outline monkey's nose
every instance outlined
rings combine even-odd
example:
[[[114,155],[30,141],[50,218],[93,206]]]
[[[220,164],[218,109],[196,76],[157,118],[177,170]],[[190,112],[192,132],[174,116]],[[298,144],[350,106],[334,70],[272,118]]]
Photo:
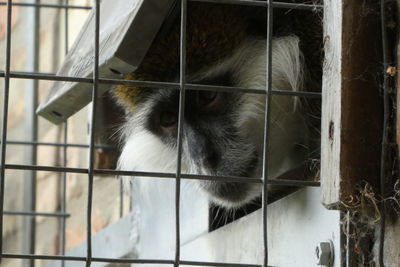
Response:
[[[196,162],[204,165],[209,168],[214,169],[218,166],[219,160],[219,155],[216,148],[209,139],[206,135],[197,130],[196,130],[189,126],[190,127],[185,127],[185,132],[187,140],[189,153],[191,158]]]

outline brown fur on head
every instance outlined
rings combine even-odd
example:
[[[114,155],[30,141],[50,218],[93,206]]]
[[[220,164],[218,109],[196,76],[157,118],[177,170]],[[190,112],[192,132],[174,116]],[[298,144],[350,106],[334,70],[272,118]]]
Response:
[[[249,24],[248,19],[244,19],[244,15],[243,10],[249,9],[239,6],[232,6],[219,4],[199,3],[189,3],[188,7],[187,26],[186,54],[187,62],[187,73],[189,74],[197,71],[204,67],[221,60],[231,54],[240,44],[245,39]],[[150,48],[139,68],[133,73],[124,78],[130,80],[165,81],[172,81],[178,78],[180,59],[180,17],[174,19],[173,27],[166,35],[157,37]],[[140,98],[144,88],[133,86],[118,86],[114,92],[119,102],[123,106],[129,111],[133,111],[136,103]]]
[[[221,60],[232,54],[233,50],[239,46],[250,35],[266,35],[266,12],[264,7],[259,7],[193,2],[189,2],[187,11],[186,56],[187,74],[190,74]],[[308,74],[305,80],[307,90],[313,90],[320,88],[322,56],[321,50],[322,29],[318,12],[296,10],[276,9],[274,13],[274,28],[275,34],[294,34],[300,37],[300,43],[301,49],[305,56],[305,63]],[[172,19],[172,27],[168,29],[162,29],[163,34],[158,34],[141,64],[135,72],[126,76],[126,80],[171,81],[178,80],[180,59],[180,15]],[[113,91],[119,103],[129,112],[133,111],[137,102],[141,100],[142,92],[147,89],[134,86],[119,86]],[[304,3],[310,1],[297,0],[293,2]]]

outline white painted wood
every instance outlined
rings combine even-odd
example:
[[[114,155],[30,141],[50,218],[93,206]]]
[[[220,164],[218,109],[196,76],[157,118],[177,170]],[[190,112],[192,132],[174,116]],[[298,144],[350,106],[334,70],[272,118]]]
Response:
[[[136,179],[132,194],[133,198],[132,202],[133,206],[131,213],[116,223],[111,225],[93,236],[92,243],[92,253],[93,257],[109,258],[124,258],[128,257],[132,258],[151,259],[174,259],[175,249],[175,180],[171,179],[141,178],[134,178]],[[185,244],[208,232],[208,199],[203,195],[192,190],[193,186],[187,185],[192,181],[182,180],[181,185],[182,189],[181,200],[181,245]],[[69,256],[74,256],[85,257],[87,244],[85,242],[66,253]],[[81,262],[74,262],[70,261],[65,263],[65,267],[79,267],[85,264]],[[91,266],[95,267],[114,266],[119,266],[106,263],[93,262]],[[61,266],[61,262],[52,262],[45,267],[57,267]],[[158,265],[146,264],[146,267],[153,267]],[[147,187],[146,192],[140,191]],[[133,266],[144,266],[141,264]],[[146,185],[141,187],[141,183]]]
[[[273,266],[286,267],[311,267],[316,266],[315,246],[320,242],[332,241],[334,245],[334,267],[340,266],[340,251],[341,237],[340,212],[325,209],[320,201],[320,188],[305,188],[286,197],[268,206],[268,228],[269,264]],[[181,211],[181,260],[233,263],[261,264],[263,259],[262,232],[262,215],[260,210],[211,233],[207,233],[208,221],[208,205],[204,198],[199,199],[197,195],[183,193]],[[173,259],[175,248],[175,224],[173,195],[166,195],[162,193],[135,198],[141,205],[135,205],[131,214],[105,229],[93,237],[93,257],[116,258],[129,257],[147,259]],[[71,250],[66,255],[79,256],[86,256],[86,242]],[[164,192],[175,189],[170,180],[164,180],[168,183],[162,183]],[[82,266],[82,262],[66,262],[66,267],[73,267]],[[91,263],[94,267],[112,266],[105,263]],[[46,267],[57,267],[61,264],[53,262]],[[166,265],[145,265],[153,267],[162,267]],[[154,188],[152,193],[156,193],[158,189]]]
[[[269,255],[269,264],[273,266],[286,267],[310,267],[317,266],[315,251],[316,245],[320,242],[332,240],[334,244],[334,266],[340,266],[340,212],[325,209],[320,203],[320,188],[305,188],[268,206],[268,233]],[[262,215],[260,210],[239,220],[213,232],[202,236],[182,247],[182,259],[187,260],[253,264],[261,264],[263,259],[262,232]]]
[[[94,257],[114,258],[133,257],[137,257],[136,242],[134,241],[138,238],[136,229],[137,229],[136,213],[132,212],[117,222],[107,227],[92,237],[92,251]],[[85,257],[87,248],[87,243],[85,242],[66,252],[66,256],[74,256]],[[84,266],[84,262],[65,261],[65,267],[79,267]],[[61,262],[57,261],[47,263],[46,267],[61,267]],[[107,266],[110,264],[93,262],[90,266],[97,267]]]
[[[146,259],[174,259],[175,253],[175,179],[140,178],[135,178],[132,195],[132,202],[133,208],[139,216],[137,216],[137,228],[138,238],[136,246],[139,258]],[[180,226],[181,242],[182,245],[187,243],[208,232],[209,212],[209,206],[207,197],[196,190],[191,181],[182,179],[181,184]],[[154,267],[159,265],[146,264],[146,267]],[[140,264],[131,266],[144,266]]]
[[[174,0],[102,0],[100,10],[100,32],[99,77],[104,78],[120,78],[124,75],[132,72],[138,67],[168,14],[174,4]],[[88,83],[64,82],[56,81],[43,102],[39,106],[37,113],[54,123],[61,123],[87,105],[91,100],[92,85]],[[92,10],[76,41],[66,57],[57,75],[72,77],[86,77],[90,78],[93,76],[94,58],[95,14]],[[100,84],[98,90],[99,97],[113,86]]]
[[[321,173],[322,203],[327,207],[335,207],[340,201],[340,184],[342,179],[340,170],[341,162],[341,153],[340,149],[341,143],[341,98],[342,78],[341,74],[342,70],[342,32],[343,0],[324,0],[324,41],[325,57],[323,69],[322,101],[321,142]]]

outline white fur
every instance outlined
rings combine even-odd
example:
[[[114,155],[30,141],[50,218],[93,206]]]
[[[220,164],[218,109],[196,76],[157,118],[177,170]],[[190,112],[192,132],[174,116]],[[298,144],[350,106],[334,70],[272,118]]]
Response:
[[[304,140],[307,139],[307,132],[305,122],[300,111],[296,108],[296,98],[292,97],[275,95],[272,100],[271,113],[271,120],[269,152],[269,177],[274,178],[285,169],[296,166],[283,166],[282,163],[291,159],[298,160],[297,155],[293,155],[292,145],[298,143],[304,144]],[[299,39],[294,36],[274,38],[272,45],[272,90],[284,90],[297,91],[301,89],[303,78],[302,56],[299,49]],[[237,67],[238,83],[240,87],[261,89],[266,88],[266,45],[264,40],[259,40],[248,44],[243,50],[248,52],[242,52],[240,55],[244,62]],[[264,137],[265,112],[264,114],[266,100],[265,95],[247,94],[238,119],[238,128],[243,130],[243,135],[248,136],[258,144],[261,150]]]
[[[127,138],[126,142],[118,161],[118,169],[130,171],[173,172],[176,170],[176,155],[174,158],[175,151],[165,145],[154,135],[142,128],[138,128]],[[133,179],[127,176],[123,177],[124,188],[128,193],[131,188]],[[141,154],[137,152],[141,150]]]
[[[271,110],[271,122],[269,152],[269,178],[274,178],[284,171],[294,167],[304,159],[304,155],[296,155],[293,149],[293,143],[304,143],[307,134],[304,121],[295,106],[296,101],[293,97],[281,96],[273,96]],[[132,171],[165,172],[176,173],[177,159],[176,151],[167,146],[155,136],[140,126],[140,121],[136,119],[128,122],[125,131],[125,143],[118,164],[118,169]],[[217,73],[222,73],[228,69],[233,71],[236,86],[247,88],[262,89],[266,88],[266,40],[249,40],[238,49],[233,56],[190,77],[190,79],[197,79]],[[296,91],[302,88],[302,57],[298,47],[299,39],[293,36],[272,39],[272,88],[276,90],[289,90]],[[254,175],[259,177],[261,173],[263,140],[264,140],[264,124],[266,96],[261,94],[245,94],[236,115],[236,123],[241,131],[241,135],[256,144],[260,157],[257,171]],[[196,166],[185,157],[182,160],[182,173],[198,173],[202,166]],[[140,186],[145,187],[140,191],[147,195],[150,187],[159,187],[155,190],[162,190],[162,183],[158,186],[154,183],[142,182]],[[249,197],[243,202],[249,202],[260,194],[260,188],[258,184],[249,193]],[[239,205],[212,198],[212,202],[229,207],[234,207]],[[124,177],[125,189],[129,189],[129,177]],[[183,143],[183,150],[187,149],[187,144]],[[234,150],[230,156],[234,158]],[[203,169],[202,174],[208,173]]]

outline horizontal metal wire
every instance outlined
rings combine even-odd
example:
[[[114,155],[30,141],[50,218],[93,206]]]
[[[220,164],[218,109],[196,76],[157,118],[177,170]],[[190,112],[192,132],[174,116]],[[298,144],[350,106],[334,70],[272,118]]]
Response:
[[[14,259],[22,259],[45,260],[53,260],[76,261],[86,261],[87,259],[86,257],[72,256],[50,255],[44,255],[34,254],[36,255],[28,254],[23,254],[5,253],[1,255],[3,258]],[[171,260],[166,260],[158,259],[160,260],[152,259],[128,259],[106,258],[92,257],[90,261],[95,262],[117,263],[134,264],[160,264],[173,265],[175,261]],[[206,266],[225,267],[261,267],[261,265],[253,264],[226,263],[209,262],[195,261],[188,261],[182,260],[178,262],[181,265]],[[271,265],[266,267],[272,267]]]
[[[159,89],[173,89],[180,90],[180,83],[147,81],[117,79],[105,79],[99,78],[99,83],[102,84],[136,86]],[[61,81],[70,82],[93,83],[93,78],[62,76],[49,74],[22,72],[10,72],[10,78],[21,79],[35,79],[44,80]],[[245,88],[239,87],[217,86],[194,84],[189,83],[184,85],[187,90],[205,90],[225,92],[236,92],[260,94],[267,94],[266,89]],[[272,90],[272,95],[278,95],[295,96],[311,98],[321,98],[321,92],[294,91],[282,90]],[[0,71],[0,77],[4,77],[4,71]]]
[[[38,3],[26,3],[16,2],[12,2],[12,6],[34,7],[43,8],[59,8],[78,9],[90,9],[93,7],[89,6],[71,5],[60,4],[56,4]],[[7,2],[3,1],[0,1],[0,6],[5,5],[7,5]]]
[[[253,0],[188,0],[191,2],[206,2],[213,3],[226,4],[239,5],[254,6],[265,7],[269,6],[267,1]],[[312,4],[292,3],[282,2],[272,2],[271,4],[273,8],[297,9],[307,10],[311,10],[320,9],[324,7],[322,5]]]
[[[16,259],[23,259],[46,260],[54,260],[75,261],[86,261],[87,259],[86,257],[72,256],[51,255],[25,254],[3,253],[2,256],[3,258]],[[173,260],[162,260],[140,259],[127,259],[105,258],[100,258],[92,257],[91,260],[93,262],[97,262],[120,263],[125,263],[148,264],[173,264]]]
[[[88,169],[84,168],[57,167],[53,166],[24,165],[10,164],[6,164],[4,169],[19,170],[31,170],[36,171],[59,172],[74,173],[87,174],[89,173]],[[177,174],[173,173],[150,172],[132,171],[115,170],[99,169],[94,169],[93,171],[95,175],[108,175],[131,176],[141,177],[162,178],[175,178]],[[218,176],[187,174],[182,174],[181,178],[191,180],[203,180],[223,182],[252,183],[256,183],[261,184],[263,183],[262,179],[258,178],[253,178],[230,176]],[[320,186],[320,182],[312,181],[295,180],[279,179],[268,179],[267,183],[272,185],[293,186],[305,186],[316,187]]]
[[[42,73],[30,72],[16,72],[10,71],[10,73],[9,77],[12,78],[27,79],[48,80],[58,81],[75,82],[89,83],[93,83],[93,79],[91,78],[75,77],[61,76],[57,76],[53,74]],[[5,73],[4,71],[0,71],[0,77],[5,77]]]
[[[9,145],[23,145],[42,146],[47,146],[62,147],[66,147],[85,148],[89,148],[89,145],[83,144],[63,143],[42,142],[38,142],[20,141],[7,141],[6,144]],[[118,147],[113,146],[109,145],[98,145],[94,146],[95,149],[114,150],[118,150]]]
[[[6,164],[4,169],[19,170],[27,170],[38,171],[57,172],[76,173],[88,174],[88,170],[83,168],[79,168],[61,167],[46,166],[32,165],[26,165],[10,164]]]
[[[224,263],[210,262],[206,262],[188,261],[182,260],[178,262],[180,263],[178,264],[182,265],[201,266],[206,266],[225,267],[261,267],[261,265],[253,264],[249,264],[231,263]],[[271,266],[265,266],[268,267],[273,267]]]
[[[19,216],[34,216],[53,217],[70,217],[70,214],[64,213],[45,212],[33,212],[15,211],[4,211],[3,213],[4,215]]]
[[[188,0],[191,2],[200,2],[217,3],[226,4],[239,5],[254,6],[267,7],[267,1],[251,0]],[[80,9],[92,9],[92,6],[69,5],[61,4],[57,4],[37,3],[39,4],[31,3],[26,3],[13,2],[11,6],[37,7],[44,8],[57,8]],[[297,9],[308,10],[322,9],[323,5],[309,4],[294,3],[278,2],[273,2],[272,4],[273,8]],[[8,3],[1,0],[0,5],[5,5]]]

